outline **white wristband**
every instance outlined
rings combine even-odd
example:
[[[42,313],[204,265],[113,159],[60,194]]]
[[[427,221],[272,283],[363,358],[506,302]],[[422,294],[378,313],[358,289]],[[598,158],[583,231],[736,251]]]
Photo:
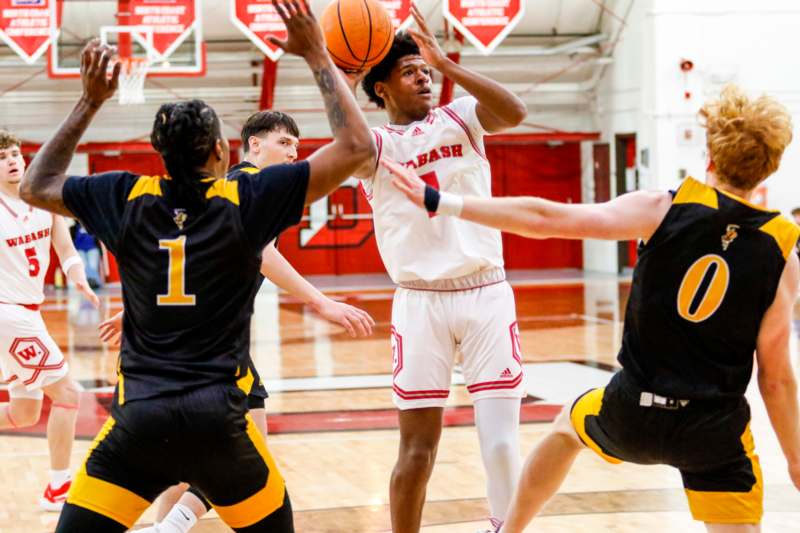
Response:
[[[437,210],[437,214],[454,216],[458,217],[462,212],[464,201],[462,196],[455,194],[440,191],[440,198]]]
[[[74,266],[79,265],[83,266],[83,263],[78,255],[74,255],[65,260],[61,265],[61,269],[66,275],[70,269]]]

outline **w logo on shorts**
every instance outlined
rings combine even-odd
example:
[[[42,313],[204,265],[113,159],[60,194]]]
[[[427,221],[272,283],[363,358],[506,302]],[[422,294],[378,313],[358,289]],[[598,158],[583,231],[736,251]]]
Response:
[[[37,368],[45,363],[49,355],[49,351],[43,343],[36,337],[31,337],[27,338],[19,338],[15,339],[10,349],[11,354],[23,368]]]

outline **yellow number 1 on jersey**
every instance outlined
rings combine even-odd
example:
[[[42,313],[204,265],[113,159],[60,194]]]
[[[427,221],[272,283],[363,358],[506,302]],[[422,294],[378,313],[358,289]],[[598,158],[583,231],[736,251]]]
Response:
[[[728,264],[723,258],[715,254],[708,254],[697,260],[688,270],[683,279],[679,290],[677,307],[679,315],[686,320],[693,322],[701,322],[713,315],[722,303],[728,288],[730,273]],[[692,304],[696,299],[702,283],[707,273],[712,266],[717,266],[706,289],[695,309],[691,310]]]
[[[169,266],[167,294],[161,294],[157,296],[157,304],[160,306],[194,306],[196,299],[195,295],[188,295],[185,291],[185,270],[186,256],[185,252],[186,236],[182,236],[176,239],[165,239],[159,240],[159,250],[168,250],[169,258]]]

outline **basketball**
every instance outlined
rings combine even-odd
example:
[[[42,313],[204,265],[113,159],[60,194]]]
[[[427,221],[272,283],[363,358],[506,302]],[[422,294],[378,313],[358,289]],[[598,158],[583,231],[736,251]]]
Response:
[[[357,71],[372,67],[383,59],[391,47],[394,36],[394,29],[389,13],[379,0],[333,0],[325,9],[320,19],[320,24],[325,36],[328,51],[337,65],[346,70]]]

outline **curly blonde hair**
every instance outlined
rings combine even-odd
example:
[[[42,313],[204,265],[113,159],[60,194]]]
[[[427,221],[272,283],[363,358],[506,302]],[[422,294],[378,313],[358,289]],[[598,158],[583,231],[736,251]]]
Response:
[[[792,139],[792,122],[788,110],[774,99],[765,95],[752,100],[737,85],[727,85],[721,92],[719,99],[707,102],[699,112],[701,123],[707,131],[707,146],[718,177],[723,181],[739,189],[750,191],[778,169],[783,152]]]
[[[0,129],[0,150],[4,150],[9,148],[13,146],[21,146],[19,139],[12,133],[6,130]]]

